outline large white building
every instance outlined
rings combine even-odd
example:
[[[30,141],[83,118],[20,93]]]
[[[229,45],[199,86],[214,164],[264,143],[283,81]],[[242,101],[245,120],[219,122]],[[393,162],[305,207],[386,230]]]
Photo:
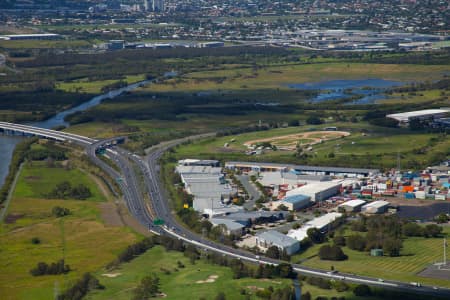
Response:
[[[307,233],[308,229],[313,228],[317,228],[322,232],[326,232],[335,220],[343,215],[340,213],[332,212],[316,218],[304,224],[301,228],[289,230],[287,236],[295,239],[301,241],[308,236]]]
[[[343,203],[338,206],[338,208],[340,208],[347,212],[355,212],[360,211],[362,206],[366,203],[366,201],[358,199],[353,199],[355,200],[350,200]]]
[[[301,195],[309,196],[313,202],[322,201],[326,199],[339,193],[341,187],[341,183],[330,181],[320,182],[310,183],[295,189],[286,192],[286,197],[302,194]]]
[[[386,201],[382,200],[378,200],[380,201],[375,201],[367,204],[362,207],[361,211],[364,213],[371,214],[375,214],[382,213],[386,212],[390,203]]]
[[[446,116],[446,115],[450,113],[450,108],[443,108],[439,109],[429,109],[399,113],[391,114],[386,115],[387,118],[390,118],[395,120],[398,121],[403,124],[407,124],[413,119],[417,119],[442,118]]]

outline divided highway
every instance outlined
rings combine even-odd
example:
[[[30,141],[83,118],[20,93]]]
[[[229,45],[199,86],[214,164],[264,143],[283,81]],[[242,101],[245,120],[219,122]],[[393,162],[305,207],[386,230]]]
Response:
[[[171,211],[159,174],[159,160],[165,151],[188,140],[204,138],[214,134],[206,134],[165,142],[151,148],[146,158],[141,157],[116,146],[107,149],[106,154],[116,166],[114,168],[96,155],[96,149],[112,142],[118,138],[100,141],[74,134],[11,123],[0,122],[0,129],[11,130],[62,141],[74,142],[85,147],[86,152],[90,159],[116,181],[122,192],[124,199],[131,214],[143,225],[156,234],[171,236],[202,248],[207,251],[212,251],[248,262],[260,264],[278,264],[280,261],[263,257],[257,257],[252,253],[243,250],[230,247],[212,241],[192,232],[177,221]],[[427,295],[441,296],[450,299],[450,289],[427,286],[418,287],[402,282],[379,279],[341,273],[332,273],[322,270],[308,268],[301,265],[293,265],[294,270],[300,274],[356,283],[361,283],[399,291],[410,292]],[[164,226],[156,226],[152,224],[155,219],[162,219],[166,222]],[[136,167],[143,176],[145,187],[141,186]],[[144,194],[147,194],[150,201],[145,200]]]

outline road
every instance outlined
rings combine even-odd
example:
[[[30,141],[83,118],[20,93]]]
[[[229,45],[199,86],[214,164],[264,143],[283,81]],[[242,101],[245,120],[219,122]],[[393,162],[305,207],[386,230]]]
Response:
[[[214,134],[208,134],[171,141],[152,147],[145,158],[129,152],[117,146],[107,149],[106,153],[118,170],[96,156],[96,149],[105,144],[110,143],[113,139],[99,141],[73,134],[10,123],[0,123],[0,128],[5,128],[76,143],[86,147],[86,152],[92,161],[107,173],[111,178],[115,179],[122,192],[128,208],[133,217],[155,234],[166,235],[179,239],[203,249],[256,264],[279,264],[280,261],[264,257],[257,257],[252,253],[243,250],[230,247],[214,242],[192,232],[187,228],[177,222],[170,208],[169,202],[159,175],[159,160],[166,150],[189,140],[208,137]],[[350,274],[338,273],[333,274],[323,270],[310,268],[294,264],[293,269],[300,274],[355,283],[360,283],[399,291],[438,296],[450,298],[450,289],[427,286],[418,287],[402,282],[384,280]],[[145,190],[141,189],[139,179],[134,166],[139,168],[145,182]],[[152,224],[155,219],[162,219],[166,222],[164,226],[156,226]],[[148,194],[150,201],[146,202],[144,193]]]
[[[115,148],[118,155],[127,157],[137,165],[143,174],[147,191],[151,200],[148,206],[150,214],[139,214],[135,216],[141,223],[148,226],[151,231],[157,234],[169,235],[184,241],[195,245],[205,250],[212,251],[231,257],[252,263],[261,264],[278,264],[280,261],[263,257],[256,257],[253,253],[219,244],[192,232],[177,221],[171,211],[168,199],[163,188],[159,174],[159,159],[168,149],[186,141],[186,138],[169,142],[154,147],[149,151],[147,157],[143,158],[128,152],[119,148]],[[443,288],[436,288],[429,286],[416,287],[403,282],[384,280],[350,274],[338,273],[333,274],[323,270],[319,270],[294,264],[293,269],[300,274],[344,281],[354,283],[365,284],[400,291],[406,291],[429,295],[442,296],[446,296],[450,297],[450,290]],[[125,174],[125,183],[134,180],[130,171],[132,168],[128,166],[122,173]],[[153,226],[152,221],[157,218],[165,220],[165,227]],[[142,203],[142,197],[138,198],[129,198],[134,203],[129,205],[132,209]],[[112,159],[121,161],[119,157]],[[145,209],[146,205],[140,205]]]
[[[240,181],[250,197],[249,200],[244,203],[244,208],[249,209],[247,210],[252,210],[257,200],[262,196],[264,196],[262,194],[255,185],[251,182],[250,177],[251,176],[243,174],[241,175],[235,175],[236,179]]]

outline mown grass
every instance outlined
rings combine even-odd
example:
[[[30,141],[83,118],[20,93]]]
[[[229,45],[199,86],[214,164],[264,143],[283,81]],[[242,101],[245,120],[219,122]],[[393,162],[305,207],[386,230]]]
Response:
[[[404,281],[405,282],[420,282],[424,284],[450,287],[450,280],[435,279],[422,277],[416,274],[431,264],[442,260],[443,254],[443,238],[432,238],[412,237],[404,240],[401,256],[397,257],[371,257],[369,253],[352,250],[347,247],[343,247],[343,251],[349,258],[345,261],[322,261],[317,255],[319,248],[323,245],[315,245],[299,255],[295,255],[292,259],[293,262],[298,262],[304,259],[303,265],[322,269],[326,270],[330,270],[332,265],[338,271],[379,278]],[[450,227],[444,227],[444,233],[448,236],[450,233]]]
[[[231,270],[225,267],[209,264],[202,260],[198,261],[193,266],[182,253],[173,251],[166,252],[162,246],[156,246],[131,262],[124,264],[118,269],[108,272],[104,271],[98,272],[97,276],[105,286],[104,290],[90,293],[86,299],[92,300],[111,299],[130,299],[133,294],[133,290],[146,275],[155,274],[160,278],[161,286],[161,291],[167,295],[164,299],[198,299],[214,299],[218,292],[224,292],[227,299],[245,299],[245,296],[240,294],[241,288],[252,294],[251,299],[260,299],[254,295],[257,288],[266,288],[270,286],[276,289],[292,284],[290,279],[255,279],[251,278],[233,279]],[[334,290],[322,290],[305,283],[302,288],[302,293],[309,291],[314,297],[319,295],[326,296],[344,296],[349,299],[360,299],[347,292],[339,293]],[[210,283],[196,283],[198,281],[207,279],[211,275],[218,275],[217,281]],[[113,278],[101,275],[106,273],[119,275]],[[178,268],[177,261],[181,261],[186,268]],[[171,274],[165,274],[164,270],[169,270]]]
[[[96,186],[89,182],[88,175],[78,170],[62,171],[56,168],[51,168],[24,165],[23,172],[19,177],[18,188],[14,193],[7,214],[7,222],[0,224],[0,299],[43,299],[52,299],[55,285],[61,290],[69,286],[85,272],[94,272],[114,259],[121,250],[136,240],[136,234],[124,227],[115,227],[105,226],[101,220],[99,202],[105,198]],[[54,183],[64,178],[68,179],[73,185],[82,182],[89,183],[92,193],[97,196],[87,200],[58,200],[42,199],[40,193],[46,190],[47,183]],[[63,258],[72,270],[66,275],[54,275],[34,277],[30,275],[29,270],[35,267],[38,262],[51,263]],[[70,208],[71,215],[63,218],[56,218],[50,213],[55,206]],[[39,181],[30,183],[28,176],[40,176]],[[42,242],[36,245],[31,243],[32,237],[38,237]]]
[[[67,169],[56,165],[55,167],[48,167],[46,162],[33,161],[31,164],[27,165],[20,174],[20,178],[16,187],[14,196],[21,198],[44,198],[60,183],[66,181],[70,182],[74,186],[82,184],[88,187],[93,195],[86,200],[99,202],[106,200],[104,195],[100,192],[93,181],[88,177],[81,170],[72,168]]]

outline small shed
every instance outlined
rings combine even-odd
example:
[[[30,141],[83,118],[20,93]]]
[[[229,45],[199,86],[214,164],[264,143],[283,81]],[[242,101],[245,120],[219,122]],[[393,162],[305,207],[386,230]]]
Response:
[[[371,249],[370,254],[372,256],[383,256],[383,251],[384,250],[380,249],[374,248],[376,249]]]

